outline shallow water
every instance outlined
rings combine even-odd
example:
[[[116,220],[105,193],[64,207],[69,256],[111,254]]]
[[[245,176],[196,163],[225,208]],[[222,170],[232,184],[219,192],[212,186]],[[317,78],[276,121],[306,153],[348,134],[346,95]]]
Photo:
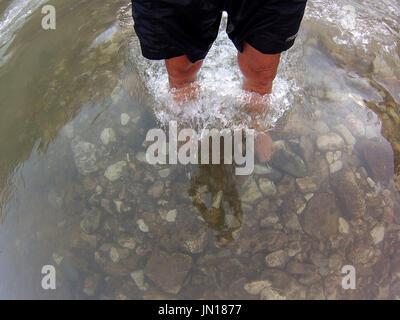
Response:
[[[57,30],[42,30],[40,8],[47,1],[0,1],[0,298],[147,299],[163,298],[256,299],[392,299],[400,297],[400,84],[399,1],[345,1],[338,5],[324,0],[309,2],[303,25],[295,46],[283,56],[271,101],[271,112],[265,120],[277,149],[269,166],[258,165],[251,176],[235,176],[233,165],[150,165],[143,161],[147,131],[177,119],[181,126],[198,128],[246,128],[250,122],[237,116],[246,97],[240,88],[241,81],[234,48],[221,28],[220,35],[205,61],[199,80],[202,88],[199,100],[183,107],[185,112],[177,112],[171,103],[162,62],[149,62],[142,58],[130,15],[130,5],[125,1],[104,1],[104,6],[94,7],[87,1],[48,1],[57,9]],[[57,290],[42,290],[43,265],[55,265]],[[356,273],[356,290],[343,290],[341,269],[346,265],[354,266]],[[112,182],[104,175],[108,167],[121,161],[124,166],[120,178]],[[105,145],[100,138],[105,127],[114,129],[115,140]],[[130,116],[128,125],[121,125],[122,112]]]

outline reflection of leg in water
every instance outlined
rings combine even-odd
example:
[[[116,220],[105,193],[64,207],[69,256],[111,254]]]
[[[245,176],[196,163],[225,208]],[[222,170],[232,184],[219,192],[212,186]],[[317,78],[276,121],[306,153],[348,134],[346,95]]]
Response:
[[[213,165],[200,165],[198,174],[192,178],[191,187],[189,193],[192,199],[193,204],[201,214],[209,227],[217,232],[217,245],[223,247],[234,241],[234,232],[240,229],[242,222],[242,214],[240,197],[236,188],[236,178],[234,165]],[[224,161],[221,158],[221,163]]]

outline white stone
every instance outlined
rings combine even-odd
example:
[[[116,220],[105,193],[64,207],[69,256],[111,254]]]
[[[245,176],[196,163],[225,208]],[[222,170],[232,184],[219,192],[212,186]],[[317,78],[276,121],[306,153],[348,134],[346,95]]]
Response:
[[[305,201],[309,201],[314,195],[314,193],[309,193],[305,195],[304,194],[304,198],[307,200]]]
[[[376,226],[376,227],[372,229],[371,233],[370,233],[373,239],[374,244],[377,244],[381,242],[384,238],[385,233],[385,229],[384,226]]]
[[[368,184],[371,188],[375,188],[376,184],[370,177],[366,177],[368,178],[366,179]]]
[[[349,230],[349,225],[345,219],[341,217],[339,217],[338,224],[338,228],[340,233],[344,234],[348,234],[350,229]]]
[[[166,221],[170,222],[174,222],[176,220],[177,214],[177,209],[175,209],[168,211],[168,212],[166,216]]]
[[[342,161],[339,160],[333,163],[329,166],[330,170],[330,172],[331,174],[335,173],[339,171],[343,168],[343,164]]]
[[[299,216],[305,209],[307,204],[306,203],[299,208],[298,209],[296,212]]]
[[[118,213],[121,213],[121,208],[123,204],[124,203],[120,200],[114,200],[114,202],[116,209]]]
[[[321,151],[335,151],[343,148],[344,146],[344,141],[341,136],[333,132],[318,137],[317,140],[317,148]]]
[[[146,233],[149,232],[149,228],[146,223],[145,223],[143,219],[139,219],[138,221],[137,219],[137,224],[139,228],[141,231]]]
[[[270,267],[283,267],[287,262],[289,258],[287,253],[283,250],[279,250],[270,254],[265,257],[266,264]]]
[[[110,250],[110,251],[109,255],[111,260],[115,263],[117,263],[120,259],[120,257],[118,251],[115,247],[112,247]]]
[[[127,238],[126,237],[119,239],[118,242],[121,247],[129,249],[134,249],[136,246],[136,241],[132,238]]]
[[[130,116],[128,114],[124,113],[122,113],[120,117],[121,124],[122,126],[126,126],[129,122],[130,120]]]
[[[127,164],[126,161],[120,161],[110,166],[106,169],[106,170],[104,174],[106,178],[112,182],[117,180],[121,177],[123,173],[123,169],[125,168]]]
[[[223,191],[221,190],[220,189],[214,197],[213,197],[211,206],[216,209],[219,209],[221,205],[223,195]]]
[[[139,289],[143,291],[146,291],[148,288],[149,287],[147,283],[145,283],[144,272],[143,270],[135,270],[137,271],[133,271],[130,275],[133,280],[136,284]]]
[[[105,128],[102,132],[100,136],[100,138],[102,142],[104,145],[108,145],[109,143],[116,142],[116,136],[114,130],[111,128]]]
[[[259,181],[259,187],[263,194],[267,195],[268,196],[272,196],[276,194],[276,187],[273,181],[270,180],[266,178],[260,178]]]
[[[262,280],[260,281],[254,281],[250,283],[245,284],[244,287],[244,288],[249,294],[254,295],[260,294],[261,291],[267,288],[269,288],[271,287],[271,283],[267,280]]]

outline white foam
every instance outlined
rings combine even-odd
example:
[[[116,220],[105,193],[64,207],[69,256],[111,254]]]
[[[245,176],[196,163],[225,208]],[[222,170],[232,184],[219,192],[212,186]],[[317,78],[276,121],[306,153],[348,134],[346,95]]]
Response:
[[[237,64],[237,50],[227,36],[225,30],[226,21],[223,21],[218,37],[206,58],[199,75],[200,93],[199,98],[179,106],[174,103],[168,88],[168,78],[163,61],[150,61],[141,57],[140,51],[136,48],[132,51],[140,73],[155,103],[154,112],[156,117],[162,125],[174,120],[200,130],[206,128],[215,128],[220,129],[224,128],[239,129],[251,128],[253,124],[251,118],[243,112],[244,106],[250,100],[250,95],[241,88],[242,76]],[[290,72],[289,67],[286,63],[286,53],[282,58],[283,62],[278,76],[275,80],[273,93],[270,98],[270,108],[268,113],[262,120],[265,128],[273,127],[285,111],[289,109],[299,88],[297,84],[297,77],[284,77]],[[290,52],[290,59],[296,59],[297,62],[292,61],[291,65],[300,61],[296,49]]]

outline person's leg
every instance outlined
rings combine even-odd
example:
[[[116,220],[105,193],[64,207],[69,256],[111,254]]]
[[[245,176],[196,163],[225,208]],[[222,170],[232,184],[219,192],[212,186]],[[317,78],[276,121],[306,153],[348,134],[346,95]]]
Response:
[[[198,89],[198,87],[194,84],[197,79],[197,76],[202,64],[202,60],[192,63],[187,57],[186,55],[164,60],[168,74],[170,88],[176,90],[173,90],[175,100],[179,102],[192,99],[196,97]]]
[[[280,54],[264,54],[254,48],[246,42],[244,42],[242,53],[238,52],[238,63],[244,77],[243,82],[243,89],[263,95],[271,93],[273,81],[275,79],[280,59]]]
[[[276,76],[281,54],[263,54],[254,48],[246,42],[244,42],[242,53],[238,52],[238,63],[243,75],[243,89],[256,93],[253,97],[248,111],[255,117],[259,114],[267,111],[268,106],[265,103],[264,95],[271,94],[273,82]],[[256,134],[255,147],[260,162],[265,162],[271,159],[273,150],[272,141],[268,133],[260,133]],[[262,128],[255,127],[256,131],[262,131]]]

